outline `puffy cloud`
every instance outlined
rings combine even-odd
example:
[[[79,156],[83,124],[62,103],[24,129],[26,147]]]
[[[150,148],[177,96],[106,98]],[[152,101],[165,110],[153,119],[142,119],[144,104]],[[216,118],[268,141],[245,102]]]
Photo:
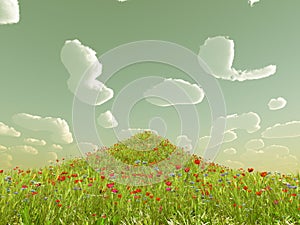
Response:
[[[212,72],[212,75],[218,78],[233,81],[237,80],[238,81],[252,80],[264,78],[273,75],[276,71],[276,65],[270,65],[260,69],[253,70],[247,71],[248,70],[243,71],[232,68],[234,57],[234,42],[226,37],[220,36],[216,36],[218,37],[208,38],[205,42],[201,47],[198,56],[208,65]]]
[[[118,0],[118,2],[126,2],[128,0]]]
[[[20,126],[30,130],[37,131],[48,131],[52,133],[52,140],[59,143],[66,144],[72,143],[73,141],[72,133],[70,132],[69,127],[66,121],[60,118],[47,117],[43,118],[39,116],[36,116],[24,113],[20,113],[13,116],[13,121]]]
[[[224,165],[230,168],[239,169],[239,168],[243,168],[244,166],[244,164],[242,162],[238,161],[226,160],[224,163]]]
[[[247,130],[248,133],[253,133],[260,129],[260,118],[258,114],[253,112],[247,112],[249,113],[245,113],[238,115],[239,114],[234,114],[226,116],[226,130],[244,129]],[[225,119],[224,117],[220,117],[219,119]]]
[[[237,139],[237,135],[234,131],[230,130],[228,130],[224,132],[224,135],[222,143],[225,143],[235,141],[233,140]],[[204,136],[200,138],[199,139],[198,146],[202,149],[206,149],[208,146],[211,136]],[[220,143],[215,143],[217,144],[214,144],[210,147],[213,147],[219,144]]]
[[[57,150],[62,150],[64,148],[60,145],[56,144],[52,144],[52,147]]]
[[[12,155],[11,155],[7,153],[1,153],[1,150],[0,153],[0,164],[2,169],[10,168],[12,167],[12,163],[11,163],[13,159]]]
[[[19,4],[17,0],[1,0],[0,3],[0,24],[11,24],[18,23],[20,18],[19,11]]]
[[[46,161],[48,163],[55,162],[58,158],[57,153],[53,152],[47,152]]]
[[[0,153],[3,152],[5,152],[7,149],[7,147],[2,145],[0,145]]]
[[[107,110],[109,111],[104,112],[106,113],[101,113],[98,118],[97,121],[99,125],[105,128],[113,128],[118,126],[118,123],[114,116],[112,115],[111,111]]]
[[[284,124],[275,124],[274,126],[266,128],[266,130],[261,134],[263,138],[286,138],[299,137],[300,135],[300,121],[292,121]]]
[[[24,139],[24,142],[32,145],[44,146],[46,145],[46,141],[44,140],[40,140],[32,138],[28,138]]]
[[[252,8],[254,4],[260,1],[261,0],[248,0],[248,4],[249,3]]]
[[[276,98],[278,99],[271,99],[268,104],[269,109],[272,110],[276,110],[284,108],[286,106],[287,102],[284,98],[280,97]]]
[[[192,150],[193,148],[192,143],[191,145],[192,141],[185,135],[179,135],[176,139],[176,146],[177,146],[184,149],[184,151],[188,152]]]
[[[203,89],[196,84],[191,84],[188,82],[181,79],[175,79],[169,78],[149,89],[144,92],[144,96],[147,101],[155,105],[164,107],[166,106],[179,105],[196,104],[200,103],[203,99],[205,95]]]
[[[25,145],[18,145],[20,146],[15,146],[9,147],[9,149],[7,150],[12,151],[17,151],[34,155],[37,155],[39,153],[37,149],[31,146]]]
[[[276,145],[271,145],[257,151],[255,150],[249,149],[244,153],[241,156],[242,161],[249,166],[252,166],[256,168],[256,170],[263,171],[261,170],[276,171],[284,172],[289,171],[294,171],[298,169],[299,161],[296,156],[289,154],[289,150],[288,147],[284,146]]]
[[[15,137],[20,137],[21,133],[17,131],[12,127],[10,127],[7,125],[1,122],[0,123],[0,135]]]
[[[95,79],[100,76],[102,72],[102,64],[98,60],[96,56],[96,52],[90,48],[81,44],[79,40],[75,39],[66,41],[61,51],[61,60],[64,65],[69,72],[70,76],[67,82],[68,87],[71,92],[80,100],[88,104],[93,105],[100,105],[104,103],[112,98],[114,93],[112,89],[108,88],[101,82]],[[77,92],[77,88],[81,81],[80,92]],[[85,74],[85,80],[81,80]]]
[[[93,152],[97,150],[98,150],[98,146],[92,143],[88,142],[82,142],[78,143],[78,145],[79,149],[85,153],[90,152],[92,153]]]
[[[256,150],[260,149],[264,147],[264,141],[261,139],[251,139],[253,140],[249,140],[245,145],[246,150],[247,149],[251,149]]]
[[[232,148],[228,148],[222,151],[225,153],[231,155],[233,155],[237,153],[236,149],[231,147]]]

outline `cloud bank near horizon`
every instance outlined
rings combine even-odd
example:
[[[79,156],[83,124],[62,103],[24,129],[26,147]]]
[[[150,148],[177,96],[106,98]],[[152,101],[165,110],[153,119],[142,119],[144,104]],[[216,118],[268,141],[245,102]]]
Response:
[[[20,126],[26,129],[34,131],[46,131],[51,132],[51,137],[53,141],[62,144],[69,144],[73,142],[73,139],[72,134],[70,131],[68,123],[64,120],[60,118],[49,117],[45,117],[37,116],[25,113],[18,113],[20,114],[15,114],[12,118],[15,123]]]

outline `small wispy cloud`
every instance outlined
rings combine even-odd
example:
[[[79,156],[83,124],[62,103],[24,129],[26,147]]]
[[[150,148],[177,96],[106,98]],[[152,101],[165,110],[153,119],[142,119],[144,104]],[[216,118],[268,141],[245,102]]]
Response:
[[[36,155],[40,152],[37,149],[31,146],[25,145],[19,145],[17,146],[13,146],[8,148],[9,151],[17,151],[17,152],[19,151],[25,153],[27,153],[32,155]]]
[[[287,102],[283,97],[279,97],[276,99],[274,98],[269,101],[268,106],[270,110],[278,110],[284,108],[286,106]]]
[[[220,119],[226,119],[226,130],[232,130],[241,129],[245,130],[249,133],[253,133],[260,129],[260,122],[261,120],[258,114],[253,112],[247,112],[249,113],[244,113],[239,115],[237,114],[227,115],[226,118],[222,117],[217,118]]]
[[[61,51],[61,60],[70,75],[67,84],[69,89],[79,100],[91,105],[100,105],[106,102],[112,98],[114,94],[113,90],[107,87],[101,82],[95,79],[100,76],[102,72],[102,64],[98,60],[96,56],[96,52],[92,49],[86,46],[82,45],[79,40],[75,39],[76,40],[67,40],[64,45]],[[80,82],[81,84],[80,89],[77,93],[77,88]],[[81,80],[84,76],[85,80]]]
[[[249,140],[245,145],[246,150],[247,149],[251,149],[256,150],[260,149],[264,147],[264,141],[261,139],[253,139]]]
[[[175,105],[185,105],[196,104],[200,103],[203,99],[205,95],[203,89],[196,84],[192,84],[188,82],[181,79],[177,79],[167,78],[169,79],[164,79],[164,81],[145,91],[144,96],[147,101],[155,105],[163,107]]]
[[[266,128],[266,130],[261,133],[263,134],[261,134],[263,138],[287,138],[300,137],[300,121],[293,121],[282,124],[275,124],[274,126]]]
[[[5,152],[7,149],[7,147],[2,145],[0,145],[0,153],[3,152]]]
[[[253,7],[255,3],[259,2],[261,0],[248,0],[248,5],[249,3],[251,7]]]
[[[7,136],[16,137],[20,137],[21,135],[21,133],[20,132],[15,130],[13,127],[9,127],[9,126],[1,122],[0,123],[0,135]]]
[[[57,144],[52,144],[52,148],[56,149],[57,150],[62,150],[63,148],[61,145]]]
[[[276,65],[270,65],[260,69],[251,70],[247,71],[237,70],[234,68],[232,68],[234,57],[234,42],[226,37],[222,36],[216,36],[218,37],[208,38],[205,42],[201,47],[198,56],[206,63],[211,70],[214,77],[226,80],[235,81],[235,80],[240,81],[260,79],[268,77],[276,73]]]
[[[118,126],[118,122],[117,121],[113,115],[110,110],[106,111],[105,113],[101,113],[97,119],[98,124],[104,128],[113,128]]]
[[[223,152],[229,155],[234,155],[238,152],[237,151],[235,148],[231,147],[232,148],[228,148],[224,150],[223,151]]]
[[[69,144],[73,142],[73,138],[69,128],[68,123],[64,120],[60,118],[49,117],[45,117],[37,116],[25,113],[20,113],[15,115],[14,115],[12,119],[18,125],[24,128],[35,131],[47,131],[51,132],[51,136],[53,141],[58,143],[65,144]]]
[[[0,161],[1,168],[11,168],[12,166],[12,162],[13,158],[12,155],[5,152],[1,152],[3,153],[0,152]]]
[[[45,140],[41,140],[33,138],[26,138],[25,137],[24,142],[32,145],[44,146],[46,145],[46,141]]]
[[[18,23],[20,19],[19,6],[18,0],[1,0],[0,3],[0,25],[3,24],[13,24]]]
[[[224,132],[223,140],[222,143],[213,143],[212,147],[213,147],[220,144],[225,143],[231,142],[237,139],[237,134],[232,130],[228,130]],[[202,149],[206,149],[208,146],[209,142],[211,138],[211,136],[204,136],[200,138],[199,137],[198,146]]]
[[[184,151],[191,151],[193,148],[192,143],[191,145],[192,141],[193,140],[189,139],[186,135],[179,135],[176,139],[175,143],[176,145],[177,146],[184,149]]]

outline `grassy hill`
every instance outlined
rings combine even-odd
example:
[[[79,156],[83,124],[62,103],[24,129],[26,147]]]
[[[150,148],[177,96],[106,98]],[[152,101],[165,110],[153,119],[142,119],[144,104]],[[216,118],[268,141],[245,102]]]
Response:
[[[2,213],[0,219],[0,224],[69,224],[139,224],[143,225],[152,224],[219,224],[300,224],[300,210],[299,175],[288,175],[263,171],[256,171],[251,168],[235,170],[213,163],[205,163],[202,158],[194,155],[189,157],[187,163],[180,163],[180,159],[185,159],[186,153],[165,139],[150,133],[140,133],[129,139],[115,144],[108,148],[103,148],[94,153],[90,153],[86,159],[78,158],[67,160],[58,160],[55,165],[33,170],[23,170],[17,167],[10,171],[0,170],[0,209]],[[123,184],[116,180],[128,179],[125,169],[117,174],[109,168],[109,159],[105,153],[135,168],[159,167],[150,175],[163,178],[161,182],[138,186],[131,185],[131,183]],[[164,177],[164,170],[161,166],[169,164],[173,172]],[[107,165],[102,166],[101,162],[108,161]],[[205,165],[205,169],[201,169],[201,165]],[[172,159],[172,155],[179,156]],[[153,148],[153,144],[158,146]]]

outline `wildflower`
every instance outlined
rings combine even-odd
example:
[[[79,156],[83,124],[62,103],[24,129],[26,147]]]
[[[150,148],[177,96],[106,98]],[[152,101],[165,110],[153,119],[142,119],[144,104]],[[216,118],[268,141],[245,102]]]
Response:
[[[108,188],[112,188],[114,185],[114,183],[109,183],[111,184],[107,184],[107,186]]]
[[[257,190],[256,195],[260,196],[262,193],[262,191],[258,191]]]
[[[172,184],[172,182],[168,181],[165,183],[167,186],[171,186]]]
[[[262,177],[264,177],[269,173],[265,172],[261,172],[260,175]]]
[[[251,173],[249,172],[253,172],[254,169],[252,168],[248,168],[248,172]]]
[[[194,163],[198,165],[200,164],[200,160],[198,159],[196,159],[195,161],[194,159]]]
[[[188,167],[184,169],[185,172],[189,172],[190,170],[190,168]]]

